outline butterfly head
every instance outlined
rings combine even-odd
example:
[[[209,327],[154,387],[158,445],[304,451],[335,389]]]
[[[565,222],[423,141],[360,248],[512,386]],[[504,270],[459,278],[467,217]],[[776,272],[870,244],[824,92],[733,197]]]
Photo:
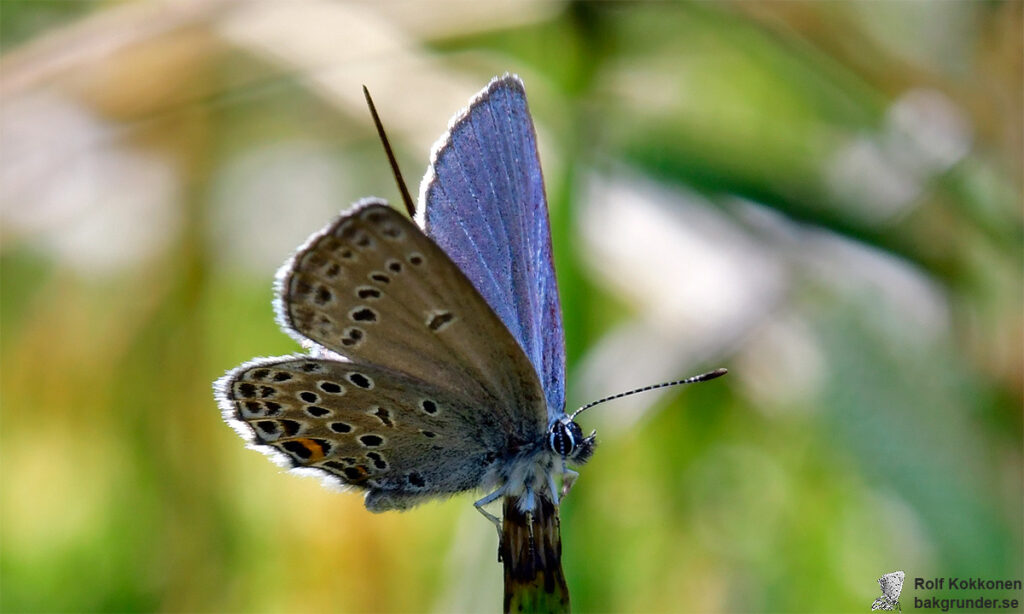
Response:
[[[582,465],[592,456],[596,443],[596,430],[588,436],[584,437],[580,426],[568,416],[564,416],[551,424],[548,431],[548,444],[551,451],[559,455],[564,459],[576,465]]]

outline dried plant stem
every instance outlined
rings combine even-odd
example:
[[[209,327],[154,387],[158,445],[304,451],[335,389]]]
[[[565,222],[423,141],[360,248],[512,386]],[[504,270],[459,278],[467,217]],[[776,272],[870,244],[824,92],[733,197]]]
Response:
[[[561,543],[558,510],[550,500],[539,496],[537,508],[532,517],[533,530],[531,540],[530,519],[516,507],[514,499],[505,498],[503,502],[503,530],[499,550],[504,567],[504,612],[568,613],[570,609],[570,597],[561,564]]]

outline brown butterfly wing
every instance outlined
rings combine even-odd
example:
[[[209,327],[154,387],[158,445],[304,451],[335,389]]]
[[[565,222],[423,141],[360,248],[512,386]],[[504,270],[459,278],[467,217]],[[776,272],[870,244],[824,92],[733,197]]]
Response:
[[[290,356],[257,360],[237,368],[217,383],[225,419],[256,449],[267,454],[286,467],[307,470],[336,483],[370,491],[367,506],[375,510],[406,507],[427,497],[448,495],[479,487],[500,455],[496,451],[508,446],[504,433],[491,414],[474,405],[473,400],[454,396],[429,384],[380,367],[303,356]]]
[[[357,363],[382,366],[477,401],[485,410],[498,414],[503,425],[519,438],[528,441],[543,433],[547,425],[546,404],[536,371],[514,338],[451,259],[414,224],[382,201],[366,200],[312,237],[285,266],[279,278],[278,314],[281,325],[302,341],[307,339]]]

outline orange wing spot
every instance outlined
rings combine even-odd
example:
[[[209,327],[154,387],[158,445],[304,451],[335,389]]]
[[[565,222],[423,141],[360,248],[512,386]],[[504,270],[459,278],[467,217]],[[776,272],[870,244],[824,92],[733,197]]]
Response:
[[[325,458],[325,450],[319,443],[312,439],[306,438],[299,438],[292,441],[304,447],[310,453],[310,457],[307,459],[303,459],[309,462],[315,462]]]

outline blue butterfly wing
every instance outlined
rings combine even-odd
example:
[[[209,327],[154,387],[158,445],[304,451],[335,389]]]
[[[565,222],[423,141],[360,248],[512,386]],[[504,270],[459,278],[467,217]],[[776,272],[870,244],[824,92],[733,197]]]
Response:
[[[453,119],[447,132],[435,146],[430,165],[421,185],[417,217],[428,235],[447,253],[469,279],[514,336],[534,366],[544,390],[550,417],[564,414],[564,382],[565,364],[564,337],[559,297],[554,270],[546,199],[535,134],[522,82],[514,75],[496,78],[472,100],[468,108]]]

